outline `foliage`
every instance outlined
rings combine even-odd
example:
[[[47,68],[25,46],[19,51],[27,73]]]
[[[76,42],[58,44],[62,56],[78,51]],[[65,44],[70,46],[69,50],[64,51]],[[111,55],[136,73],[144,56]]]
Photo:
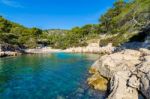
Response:
[[[125,42],[126,42],[130,41],[130,37],[131,38],[135,35],[134,39],[143,39],[139,37],[141,36],[136,36],[141,32],[142,28],[145,28],[148,24],[149,26],[150,20],[150,0],[133,0],[129,2],[125,2],[122,0],[123,1],[119,1],[115,2],[113,8],[110,8],[105,14],[100,17],[100,25],[103,33],[107,35],[108,34],[120,34],[114,37],[113,35],[111,38],[105,38],[100,40],[102,46],[103,45],[107,45],[109,43],[113,43],[113,45],[117,46]],[[134,34],[133,32],[137,32],[135,31],[140,31],[136,33],[138,34]],[[124,36],[125,35],[127,36]]]
[[[70,47],[85,46],[87,45],[87,42],[85,42],[89,39],[97,37],[99,33],[99,25],[91,24],[87,24],[89,25],[86,25],[82,27],[75,27],[73,28],[69,31],[68,31],[62,35],[59,34],[49,35],[48,38],[49,41],[51,46],[55,48],[60,48],[64,49]]]
[[[116,0],[118,1],[114,3],[113,7],[109,9],[106,13],[101,16],[99,20],[101,22],[98,24],[88,24],[81,27],[75,27],[70,30],[52,29],[47,30],[43,30],[36,28],[27,28],[19,24],[18,24],[11,22],[0,16],[0,43],[6,43],[14,45],[23,46],[27,48],[34,48],[38,46],[38,44],[44,44],[48,46],[50,46],[54,48],[59,48],[63,49],[71,47],[83,46],[87,45],[89,40],[92,39],[96,39],[98,38],[100,39],[100,45],[104,46],[108,44],[109,43],[113,43],[113,45],[117,46],[125,42],[128,42],[135,35],[134,39],[141,39],[140,36],[137,36],[139,32],[137,31],[140,31],[148,25],[150,24],[150,0],[128,0],[130,1],[126,2],[123,0]],[[108,35],[112,35],[112,36],[108,38],[99,38],[102,34]]]
[[[0,17],[0,43],[6,43],[14,45],[23,46],[27,47],[27,48],[31,47],[30,48],[36,47],[37,43],[38,38],[39,40],[40,35],[42,35],[42,30],[41,30],[37,28],[27,28],[23,26],[12,22],[7,20],[2,17]]]

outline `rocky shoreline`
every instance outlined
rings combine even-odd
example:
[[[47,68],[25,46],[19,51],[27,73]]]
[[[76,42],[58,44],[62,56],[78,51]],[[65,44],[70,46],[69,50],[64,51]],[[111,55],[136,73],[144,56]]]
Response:
[[[108,54],[104,55],[93,64],[90,71],[94,71],[94,72],[92,76],[88,79],[88,83],[96,89],[103,89],[103,87],[101,86],[105,86],[108,85],[109,92],[108,99],[138,99],[139,94],[142,94],[143,97],[147,99],[150,99],[150,50],[146,49],[133,50],[129,49],[126,49],[119,52],[111,53],[113,54]],[[102,77],[103,77],[107,79],[108,83],[103,83],[103,85],[99,85],[102,82],[99,80],[99,83],[90,83],[96,81]],[[97,75],[98,72],[99,76],[93,76],[93,75]]]
[[[61,52],[70,53],[91,53],[100,54],[113,53],[111,52],[115,51],[115,47],[112,46],[112,44],[108,44],[108,45],[103,47],[99,47],[99,44],[97,43],[92,43],[87,46],[85,47],[77,47],[69,48],[64,50],[60,49],[53,49],[50,47],[39,48],[31,49],[22,49],[10,51],[9,50],[1,51],[0,52],[0,57],[11,56],[16,56],[22,54],[32,54],[47,53]]]
[[[100,48],[99,43],[90,43],[88,46],[84,47],[77,47],[69,48],[65,50],[64,51],[64,52],[73,53],[90,53],[103,54],[109,53],[110,54],[115,51],[116,47],[113,47],[111,43],[110,43],[106,46],[101,47]]]
[[[63,50],[59,49],[53,49],[50,47],[44,47],[44,48],[30,49],[25,49],[24,51],[27,53],[35,54],[44,53],[48,53],[59,52],[63,52]]]
[[[1,51],[0,53],[0,57],[13,56],[17,56],[22,54],[23,53],[12,51]]]
[[[23,50],[27,53],[47,53],[58,52],[73,53],[91,53],[100,54],[104,54],[109,53],[110,54],[115,51],[116,47],[113,47],[111,43],[106,46],[102,47],[101,46],[100,48],[98,43],[90,43],[88,46],[84,47],[75,47],[64,49],[65,50],[59,49],[54,49],[50,47],[46,47],[37,49],[29,49]]]

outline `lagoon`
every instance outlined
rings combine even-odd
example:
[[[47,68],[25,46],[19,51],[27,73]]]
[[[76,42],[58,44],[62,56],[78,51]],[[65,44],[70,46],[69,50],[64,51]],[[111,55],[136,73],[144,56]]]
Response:
[[[94,99],[104,99],[105,97],[105,92],[96,91],[89,87],[87,84],[86,80],[89,75],[88,70],[90,67],[98,57],[97,55],[91,54],[78,54],[56,53],[49,53],[47,54],[25,55],[15,57],[11,57],[1,58],[0,61],[0,99]]]

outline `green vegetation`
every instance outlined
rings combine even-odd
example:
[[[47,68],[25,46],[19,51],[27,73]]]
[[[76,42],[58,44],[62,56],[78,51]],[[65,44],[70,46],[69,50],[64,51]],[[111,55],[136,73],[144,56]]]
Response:
[[[125,2],[121,0],[115,3],[114,4],[113,8],[109,9],[106,14],[103,15],[100,19],[101,31],[106,34],[111,34],[112,36],[107,38],[101,39],[100,42],[101,45],[105,45],[111,42],[113,43],[113,45],[117,46],[125,42],[131,41],[129,40],[134,36],[135,36],[139,37],[134,39],[139,39],[137,40],[141,41],[139,36],[137,36],[142,29],[147,27],[150,23],[150,0],[133,0],[130,2]],[[116,34],[115,35],[115,36],[112,35]]]
[[[86,40],[91,39],[89,38],[97,37],[97,36],[99,32],[99,25],[91,25],[91,24],[83,26],[84,27],[76,27],[71,30],[62,30],[58,29],[44,30],[43,31],[37,28],[27,28],[23,26],[9,21],[2,17],[0,17],[0,44],[7,44],[16,45],[20,47],[31,48],[35,48],[39,45],[37,44],[42,44],[53,47],[54,48],[59,48],[64,49],[69,47],[78,46],[85,46],[87,45]]]
[[[59,34],[49,35],[47,39],[49,40],[49,44],[53,47],[56,48],[60,48],[64,49],[70,47],[85,46],[87,45],[87,42],[85,42],[89,39],[97,37],[99,32],[98,27],[100,25],[94,25],[88,24],[90,25],[86,25],[82,27],[76,27],[65,33],[61,35]]]
[[[54,29],[48,30],[43,30],[43,31],[37,28],[27,28],[21,25],[11,22],[7,20],[2,17],[0,17],[0,43],[5,44],[5,43],[13,45],[16,45],[20,47],[30,48],[34,48],[38,46],[38,44],[43,44],[47,46],[50,46],[54,48],[59,48],[64,49],[70,47],[85,46],[88,44],[88,40],[95,39],[100,39],[100,45],[103,46],[108,44],[109,43],[113,43],[113,45],[117,46],[125,42],[126,42],[130,41],[134,36],[134,39],[139,39],[137,40],[142,41],[140,37],[141,36],[137,36],[139,32],[142,32],[150,23],[150,0],[133,0],[126,2],[123,0],[117,0],[119,1],[115,2],[113,7],[108,10],[105,14],[100,17],[100,23],[98,24],[89,24],[82,27],[74,27],[73,29],[69,30]],[[104,39],[103,37],[102,39],[101,35],[105,35]],[[147,35],[149,33],[147,32],[143,34]]]
[[[41,30],[37,28],[27,28],[21,25],[11,22],[7,20],[2,17],[0,17],[0,43],[3,44],[7,43],[8,44],[17,45],[21,47],[33,48],[37,46],[37,40],[39,39],[42,34],[42,30]]]

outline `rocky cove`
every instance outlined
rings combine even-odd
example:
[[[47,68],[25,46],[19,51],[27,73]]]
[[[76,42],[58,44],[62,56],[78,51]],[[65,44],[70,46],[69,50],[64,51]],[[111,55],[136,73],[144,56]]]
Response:
[[[86,47],[71,48],[64,50],[55,49],[47,48],[40,50],[42,49],[30,49],[25,52],[30,53],[42,53],[57,52],[76,53],[96,53],[101,55],[99,59],[92,65],[89,71],[91,75],[87,80],[88,84],[92,87],[97,90],[103,91],[107,91],[108,95],[108,99],[139,99],[139,94],[143,97],[147,99],[150,99],[150,88],[149,84],[150,80],[150,50],[142,48],[138,49],[139,50],[127,49],[121,49],[114,47],[110,44],[104,47],[98,47],[98,45],[93,43],[94,44],[90,44]],[[13,52],[8,52],[11,53]]]
[[[49,0],[45,1],[37,0],[31,0],[31,2],[25,2],[22,0],[0,0],[0,6],[1,10],[0,15],[0,99],[150,99],[150,0],[109,0],[109,2],[105,0],[89,1],[91,0],[73,0],[75,1],[67,0]]]
[[[103,91],[107,91],[108,95],[108,99],[139,99],[139,97],[143,97],[144,98],[149,99],[150,95],[150,90],[149,84],[150,80],[149,76],[150,68],[150,50],[147,49],[147,47],[143,48],[141,47],[146,43],[142,43],[139,47],[139,49],[127,49],[129,48],[124,46],[117,48],[112,46],[112,44],[108,44],[108,45],[103,47],[99,47],[97,43],[92,43],[85,47],[70,48],[65,50],[57,50],[53,49],[53,52],[58,51],[58,52],[73,53],[95,53],[100,55],[100,58],[94,63],[89,71],[91,75],[87,80],[88,84],[92,87],[97,90]],[[46,49],[42,51],[47,53]],[[36,51],[39,52],[41,51]]]
[[[64,50],[58,49],[53,49],[49,47],[35,49],[31,49],[21,50],[18,48],[16,49],[10,46],[4,47],[5,51],[1,50],[1,57],[4,56],[14,56],[22,54],[27,54],[48,53],[54,53],[58,52],[73,53],[94,53],[100,55],[100,57],[91,67],[89,71],[89,73],[92,75],[88,77],[87,81],[88,85],[92,87],[97,90],[104,91],[106,91],[108,94],[107,98],[110,99],[139,99],[139,95],[147,99],[150,99],[150,83],[150,50],[148,50],[149,46],[149,37],[147,37],[145,41],[145,42],[139,44],[138,42],[126,44],[120,47],[113,47],[111,43],[110,43],[106,46],[100,47],[98,42],[96,43],[90,43],[88,46],[84,47],[77,47],[69,48]],[[135,47],[132,45],[136,45],[136,50]],[[5,50],[7,49],[12,49],[10,50]]]

